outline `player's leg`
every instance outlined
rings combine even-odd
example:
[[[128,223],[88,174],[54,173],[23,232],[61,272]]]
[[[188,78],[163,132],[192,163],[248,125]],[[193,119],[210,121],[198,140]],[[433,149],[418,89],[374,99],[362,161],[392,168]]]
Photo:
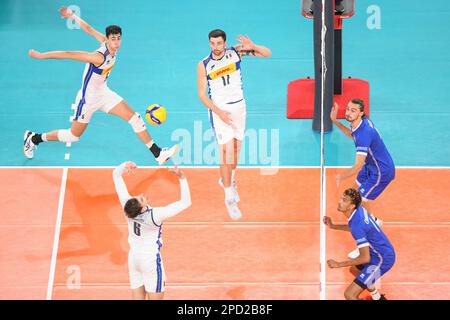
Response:
[[[239,219],[242,215],[237,205],[235,197],[235,192],[232,186],[232,170],[235,161],[234,158],[235,153],[234,148],[234,139],[232,138],[225,143],[219,144],[220,160],[220,173],[225,194],[225,204],[227,208],[229,214],[231,218],[235,220]]]
[[[144,279],[144,283],[146,294],[146,299],[151,300],[160,300],[164,298],[165,284],[166,277],[164,267],[161,256],[158,252],[155,260],[148,258],[150,257],[145,256],[145,260],[142,260],[142,264]],[[144,258],[144,256],[141,257]]]
[[[41,134],[29,131],[25,131],[24,140],[24,147],[23,151],[27,158],[31,159],[34,155],[34,152],[39,144],[43,142],[50,141],[56,141],[68,143],[68,142],[73,143],[77,142],[87,127],[89,123],[82,123],[74,120],[70,129],[63,129],[55,130],[45,133]]]
[[[220,170],[222,181],[224,188],[228,188],[231,187],[231,176],[234,164],[234,139],[232,139],[227,142],[219,145],[220,159]]]
[[[225,106],[225,109],[230,112],[233,122],[233,126],[226,125],[228,128],[228,136],[232,135],[231,136],[233,140],[233,164],[231,170],[231,186],[234,192],[234,198],[236,202],[240,202],[240,198],[237,191],[236,170],[239,160],[239,156],[243,139],[244,139],[245,126],[246,122],[246,109],[245,100],[243,100],[233,105],[230,107],[229,105]],[[219,180],[219,184],[223,185],[223,180]]]
[[[351,274],[355,276],[356,278],[358,275],[364,267],[364,265],[359,265],[357,266],[351,266],[349,270]]]
[[[236,169],[239,161],[239,157],[242,144],[242,140],[234,139],[234,163],[232,168],[231,179],[231,183],[235,193],[235,199],[238,203],[240,200],[240,198],[237,191],[237,190]]]
[[[223,178],[224,174],[226,178],[230,177],[230,185],[234,192],[234,198],[236,202],[240,202],[240,198],[237,191],[236,172],[241,146],[242,141],[238,140],[234,138],[233,141],[233,157],[232,161],[233,163],[231,167],[231,175],[229,175],[229,168],[224,166],[223,169],[221,166],[221,177],[218,184],[224,188]],[[221,159],[225,158],[226,150],[221,149],[220,151],[221,155]],[[222,149],[231,148],[231,146],[226,146]],[[221,162],[222,164],[222,159]]]
[[[233,166],[235,162],[234,157],[235,152],[234,141],[234,131],[232,127],[221,120],[216,114],[209,110],[209,119],[219,147],[220,168],[219,169],[220,175],[219,184],[224,188],[225,198],[225,204],[229,215],[233,220],[239,219],[242,215],[237,205],[234,189],[231,184],[231,179]]]
[[[135,300],[145,300],[146,296],[145,288],[146,287],[142,286],[141,287],[133,289],[132,290],[132,299]]]
[[[145,300],[146,294],[145,296],[144,276],[140,270],[141,269],[142,259],[140,254],[130,250],[128,256],[129,281],[130,283],[132,294],[132,300]]]
[[[236,170],[239,160],[239,156],[241,148],[245,133],[246,121],[246,107],[245,100],[243,100],[232,107],[232,115],[234,126],[233,130],[234,136],[234,161],[232,171],[232,183],[235,182],[235,174]]]
[[[154,293],[156,292],[147,292],[147,300],[162,300],[164,297],[164,292]]]
[[[40,143],[48,141],[58,141],[68,143],[68,142],[72,143],[77,142],[85,130],[94,112],[98,109],[98,105],[88,104],[82,99],[81,92],[79,92],[76,99],[77,108],[74,114],[74,119],[70,129],[65,129],[55,130],[41,134],[27,130],[25,130],[23,151],[26,157],[30,159],[34,157],[34,151]]]
[[[161,166],[163,164],[178,151],[178,144],[170,148],[160,148],[153,140],[147,129],[143,120],[141,116],[130,107],[126,101],[122,99],[122,100],[108,110],[103,110],[108,113],[119,117],[129,123],[135,133],[143,143],[147,146]]]
[[[392,180],[386,181],[381,181],[378,179],[370,178],[365,181],[361,183],[356,182],[359,186],[358,191],[360,192],[362,199],[362,204],[365,209],[369,212],[374,219],[377,224],[381,227],[383,223],[382,220],[374,216],[373,211],[373,203],[386,188]]]
[[[365,289],[359,286],[357,283],[353,282],[345,289],[344,296],[347,300],[359,300],[359,296]]]
[[[367,289],[370,294],[371,295],[363,300],[385,300],[384,295],[380,294],[377,289],[375,285],[376,283],[381,277],[384,274],[391,268],[395,259],[388,256],[383,258],[383,262],[382,263],[378,257],[371,257],[371,261],[367,264],[363,266],[357,266],[356,269],[360,269],[360,271],[355,278],[353,283],[360,287],[363,290]]]

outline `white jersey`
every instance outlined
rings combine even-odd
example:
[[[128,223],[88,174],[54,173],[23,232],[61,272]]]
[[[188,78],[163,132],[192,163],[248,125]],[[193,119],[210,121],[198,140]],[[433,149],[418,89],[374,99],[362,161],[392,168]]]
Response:
[[[129,236],[128,240],[131,250],[135,252],[142,252],[151,255],[157,259],[163,242],[161,236],[162,228],[162,222],[166,219],[175,215],[189,207],[191,203],[189,187],[186,179],[180,179],[181,195],[181,200],[164,207],[159,207],[153,208],[147,206],[146,211],[139,215],[134,219],[127,218]],[[113,171],[113,177],[117,193],[123,208],[126,202],[132,197],[129,195],[125,184],[122,177],[123,172],[125,167],[125,163],[123,163]]]
[[[240,67],[241,59],[235,48],[231,47],[232,48],[226,48],[223,57],[217,60],[214,59],[211,52],[209,56],[202,60],[206,71],[206,72],[209,89],[209,97],[216,105],[220,106],[226,104],[231,104],[236,103],[244,99],[241,72]]]
[[[104,62],[100,66],[96,67],[91,63],[87,63],[84,70],[81,90],[82,96],[86,101],[92,100],[94,98],[98,95],[103,93],[107,87],[107,80],[111,71],[115,65],[116,56],[112,56],[106,46],[106,42],[103,42],[100,47],[96,51],[101,53],[104,57]]]

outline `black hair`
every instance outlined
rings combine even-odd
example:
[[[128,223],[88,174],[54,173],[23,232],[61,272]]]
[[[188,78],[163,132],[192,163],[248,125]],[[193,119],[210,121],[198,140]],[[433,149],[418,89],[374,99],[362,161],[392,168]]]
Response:
[[[361,194],[355,189],[351,188],[344,190],[344,196],[349,197],[351,201],[351,203],[355,205],[355,208],[357,208],[361,205],[362,199]]]
[[[125,203],[124,210],[126,214],[126,216],[132,219],[136,218],[141,212],[142,210],[142,206],[136,198],[131,198]]]
[[[210,38],[215,38],[222,37],[225,42],[226,40],[226,34],[223,30],[217,29],[210,31],[208,36],[210,40]]]
[[[106,37],[107,37],[112,34],[115,35],[117,34],[122,35],[122,30],[120,26],[114,25],[109,25],[111,26],[107,26],[105,31]]]
[[[352,98],[351,103],[356,104],[358,105],[361,112],[364,112],[364,108],[365,106],[364,101],[360,99],[353,99]],[[366,116],[365,113],[364,113],[363,118]]]

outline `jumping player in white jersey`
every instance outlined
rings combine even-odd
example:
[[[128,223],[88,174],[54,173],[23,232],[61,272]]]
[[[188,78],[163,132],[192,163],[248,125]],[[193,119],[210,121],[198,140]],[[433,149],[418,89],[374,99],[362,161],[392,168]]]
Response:
[[[100,43],[100,47],[94,52],[74,51],[52,51],[43,53],[33,50],[29,50],[30,57],[41,60],[46,59],[67,59],[86,62],[81,88],[76,97],[76,107],[74,118],[70,129],[56,130],[41,134],[25,130],[23,152],[28,159],[33,158],[35,150],[39,144],[45,141],[58,141],[68,143],[77,142],[87,127],[93,113],[98,110],[117,116],[128,122],[138,137],[150,150],[160,165],[164,163],[178,151],[178,145],[162,149],[155,144],[147,130],[145,124],[140,115],[132,109],[124,99],[107,87],[107,80],[114,66],[118,50],[121,44],[122,29],[118,26],[113,25],[106,27],[106,35],[100,33],[64,6],[60,9],[61,17],[75,20],[85,32],[93,37]]]
[[[254,44],[248,37],[238,36],[238,44],[233,47],[226,48],[226,35],[224,31],[217,29],[209,32],[209,44],[212,52],[204,59],[198,63],[197,71],[198,95],[201,101],[209,110],[210,122],[220,149],[220,176],[219,183],[225,190],[225,204],[231,219],[239,219],[242,215],[237,205],[239,199],[235,177],[235,170],[237,166],[239,153],[245,130],[246,114],[246,105],[243,93],[241,71],[241,58],[245,56],[268,57],[272,54],[268,48]]]
[[[181,199],[165,207],[157,207],[153,208],[149,205],[147,195],[143,194],[134,197],[130,196],[122,177],[124,173],[132,173],[136,167],[135,163],[129,161],[123,163],[113,170],[113,177],[116,190],[121,204],[124,209],[128,224],[128,240],[130,248],[128,260],[130,284],[132,291],[132,298],[136,300],[145,300],[143,299],[156,300],[163,299],[165,284],[165,274],[160,251],[163,242],[161,237],[163,221],[179,213],[187,208],[191,205],[190,193],[188,183],[184,174],[178,167],[172,172],[179,177],[181,192]]]

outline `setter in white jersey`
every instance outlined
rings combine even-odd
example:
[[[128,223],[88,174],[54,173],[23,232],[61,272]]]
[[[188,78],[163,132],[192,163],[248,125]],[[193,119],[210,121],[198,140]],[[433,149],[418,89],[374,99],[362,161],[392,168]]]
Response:
[[[246,105],[242,87],[241,60],[242,56],[270,57],[271,53],[269,49],[263,46],[254,44],[248,37],[238,36],[239,44],[226,49],[226,35],[224,31],[217,29],[209,32],[209,43],[211,50],[210,54],[198,63],[197,72],[198,95],[202,103],[208,108],[210,122],[220,149],[220,175],[219,184],[224,187],[225,195],[225,204],[231,219],[238,219],[242,216],[237,204],[239,199],[235,177],[235,170],[237,166],[240,148],[244,136],[246,117]]]
[[[163,221],[179,213],[187,208],[191,205],[191,201],[189,187],[186,179],[182,171],[177,168],[172,172],[178,176],[180,180],[181,194],[181,199],[165,207],[157,207],[153,208],[149,205],[147,196],[143,194],[134,197],[130,196],[122,177],[123,173],[130,173],[136,168],[136,164],[132,162],[124,162],[113,170],[113,178],[116,190],[121,204],[124,209],[128,224],[128,240],[130,248],[128,260],[129,276],[133,299],[162,299],[164,294],[165,282],[165,274],[160,250],[163,244],[162,237],[162,225]]]
[[[29,52],[30,57],[37,59],[67,59],[85,62],[86,64],[80,89],[75,102],[76,106],[73,122],[70,129],[56,130],[41,134],[26,130],[24,136],[23,152],[28,159],[34,158],[34,152],[39,144],[45,141],[58,141],[68,143],[77,142],[87,127],[93,113],[98,110],[117,116],[128,122],[138,137],[150,150],[160,165],[164,163],[178,151],[178,145],[169,148],[159,148],[153,140],[147,130],[144,122],[139,114],[133,110],[123,98],[108,88],[107,80],[115,64],[118,50],[121,44],[122,29],[114,25],[106,27],[105,35],[96,30],[64,6],[60,11],[62,18],[74,19],[85,32],[93,37],[100,43],[100,47],[94,52],[74,51],[52,51],[43,53],[33,50]]]

